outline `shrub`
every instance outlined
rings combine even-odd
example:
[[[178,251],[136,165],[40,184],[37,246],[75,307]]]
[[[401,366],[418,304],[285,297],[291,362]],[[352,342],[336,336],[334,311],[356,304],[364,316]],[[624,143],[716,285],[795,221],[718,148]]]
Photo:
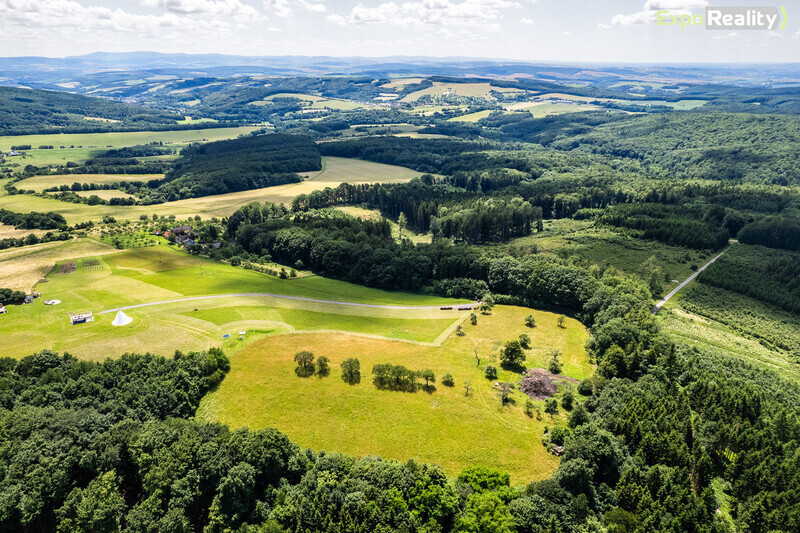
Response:
[[[487,366],[485,370],[485,377],[488,379],[492,380],[497,379],[497,371],[496,367],[492,366]]]
[[[453,387],[454,385],[454,380],[453,376],[449,373],[446,373],[442,378],[442,384],[449,387]]]
[[[536,327],[536,322],[533,316],[532,315],[528,315],[525,319],[525,325],[528,327],[532,328]]]
[[[524,349],[530,349],[531,345],[531,341],[530,337],[526,334],[521,334],[519,337],[519,342],[520,346]]]

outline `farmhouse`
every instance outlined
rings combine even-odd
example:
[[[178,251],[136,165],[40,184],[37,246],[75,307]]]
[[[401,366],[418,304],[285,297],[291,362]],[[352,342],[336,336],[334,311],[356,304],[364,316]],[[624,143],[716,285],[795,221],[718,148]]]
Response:
[[[198,235],[191,226],[185,225],[170,229],[169,232],[174,238],[175,242],[180,243],[190,244],[194,244],[194,239],[196,239]]]
[[[70,315],[70,324],[73,325],[77,324],[93,322],[94,318],[92,312],[76,314]]]

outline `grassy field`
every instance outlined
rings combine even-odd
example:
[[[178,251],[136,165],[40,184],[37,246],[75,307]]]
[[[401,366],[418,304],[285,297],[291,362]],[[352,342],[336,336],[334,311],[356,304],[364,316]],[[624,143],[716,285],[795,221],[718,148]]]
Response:
[[[140,175],[98,174],[67,174],[65,175],[58,175],[36,176],[19,181],[14,185],[21,190],[32,190],[38,193],[50,188],[65,185],[70,186],[75,183],[85,183],[101,185],[115,185],[123,181],[147,181],[153,179],[162,179],[164,174]]]
[[[492,110],[484,110],[448,119],[448,121],[471,122],[476,122],[481,119],[489,116],[492,112]]]
[[[546,425],[563,423],[564,413],[552,421],[546,414],[542,420],[524,415],[525,398],[518,390],[513,393],[513,404],[502,407],[492,382],[482,377],[485,364],[498,365],[498,355],[502,342],[525,332],[531,336],[533,348],[528,353],[527,366],[546,367],[549,349],[561,349],[565,375],[581,380],[593,371],[584,349],[587,332],[579,322],[567,318],[566,328],[557,328],[555,314],[514,307],[496,307],[491,316],[480,316],[476,327],[465,323],[465,337],[452,335],[440,346],[425,346],[386,340],[366,339],[340,333],[318,334],[291,334],[269,337],[252,344],[232,356],[232,369],[218,389],[204,398],[198,416],[237,427],[276,427],[302,446],[361,456],[371,454],[402,460],[410,459],[440,464],[451,477],[468,465],[481,464],[510,472],[514,485],[548,477],[559,463],[557,458],[547,453],[540,441]],[[438,379],[433,392],[404,393],[377,390],[372,384],[371,367],[378,363],[401,364],[412,369],[431,368]],[[305,349],[330,358],[332,373],[327,377],[298,378],[294,372],[293,354]],[[359,385],[347,385],[341,380],[339,365],[347,357],[358,357],[363,377]],[[517,382],[519,375],[500,369],[499,380]],[[452,388],[440,384],[442,374],[450,372],[456,383]],[[538,325],[534,330],[524,326],[524,316],[534,314]],[[463,386],[470,379],[473,393],[466,398]],[[473,348],[481,354],[481,367],[476,364]]]
[[[115,248],[87,239],[80,239],[73,241],[58,241],[0,251],[0,287],[9,288],[30,292],[34,285],[49,272],[58,262],[88,256],[93,256],[116,252]]]
[[[11,136],[0,136],[0,151],[9,151],[12,145],[24,145],[29,144],[34,147],[51,144],[55,149],[33,149],[26,152],[26,157],[17,160],[23,167],[28,164],[40,166],[63,164],[67,162],[82,162],[105,150],[154,142],[162,142],[166,145],[182,146],[192,142],[202,142],[233,138],[253,131],[256,127],[238,127],[234,128],[222,128],[170,131],[118,132],[78,134],[54,134]]]
[[[578,255],[600,265],[610,265],[624,272],[638,274],[643,263],[651,257],[655,257],[656,262],[664,271],[667,278],[664,284],[665,291],[675,285],[671,280],[676,279],[682,281],[694,272],[693,268],[704,264],[711,256],[700,251],[667,245],[654,241],[646,241],[619,234],[608,228],[595,227],[594,222],[566,219],[545,221],[543,232],[510,241],[504,248],[529,248],[535,246],[541,252],[553,252],[565,256]]]
[[[403,97],[401,101],[406,102],[415,102],[421,97],[427,95],[431,96],[435,98],[450,95],[470,97],[483,98],[489,100],[494,100],[491,92],[512,93],[525,92],[521,89],[494,87],[487,83],[454,83],[434,82],[433,86],[425,89],[413,92]]]
[[[148,206],[118,206],[77,204],[28,195],[16,195],[12,197],[0,197],[0,207],[19,212],[37,211],[41,212],[56,211],[62,214],[70,224],[91,220],[99,220],[107,214],[119,220],[137,220],[141,214],[175,215],[182,218],[198,215],[204,217],[226,217],[248,203],[269,201],[279,203],[288,203],[299,194],[305,194],[328,187],[334,187],[343,182],[353,183],[406,182],[422,173],[402,167],[346,158],[324,157],[323,162],[323,171],[311,174],[310,178],[302,182],[259,189],[178,201]]]
[[[349,306],[341,304],[260,296],[204,298],[208,296],[248,293],[264,293],[326,300],[385,305],[415,306],[438,305],[443,302],[453,305],[457,301],[421,295],[383,291],[314,276],[286,280],[185,254],[166,245],[160,245],[119,252],[109,246],[88,239],[74,242],[55,243],[0,252],[0,288],[29,286],[49,271],[48,282],[35,286],[44,296],[33,304],[9,307],[9,314],[1,315],[4,337],[4,354],[19,357],[39,349],[66,350],[80,357],[99,359],[129,351],[146,351],[169,354],[178,349],[186,351],[221,345],[232,352],[256,339],[273,333],[312,330],[336,330],[423,343],[432,343],[466,313],[433,309],[405,309]],[[116,328],[111,325],[117,307],[157,303],[126,311],[134,320],[130,326]],[[92,311],[97,317],[94,323],[70,326],[66,313]],[[44,306],[43,299],[57,299],[63,302],[57,306]],[[196,300],[162,303],[187,297],[202,297]],[[244,342],[238,340],[238,331],[247,330]],[[232,335],[230,339],[221,339],[225,333]]]

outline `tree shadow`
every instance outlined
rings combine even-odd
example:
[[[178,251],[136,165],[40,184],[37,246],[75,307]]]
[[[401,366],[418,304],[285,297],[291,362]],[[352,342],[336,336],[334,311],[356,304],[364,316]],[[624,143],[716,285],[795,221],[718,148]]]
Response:
[[[524,364],[516,364],[504,362],[502,361],[500,365],[502,369],[516,373],[521,373],[528,369]]]
[[[298,377],[305,378],[311,377],[314,373],[314,368],[312,367],[301,367],[299,366],[295,368],[295,372]]]
[[[430,394],[434,393],[437,389],[435,385],[431,384],[429,385],[420,385],[420,389],[429,394]]]

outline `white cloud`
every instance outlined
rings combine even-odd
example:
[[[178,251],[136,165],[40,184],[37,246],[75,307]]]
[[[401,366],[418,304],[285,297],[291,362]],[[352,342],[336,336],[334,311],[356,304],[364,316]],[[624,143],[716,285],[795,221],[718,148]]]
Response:
[[[0,16],[7,30],[10,25],[19,26],[22,31],[34,31],[38,28],[75,29],[98,32],[109,31],[124,33],[136,33],[151,34],[167,27],[178,28],[189,26],[204,31],[215,31],[223,29],[226,25],[212,19],[199,19],[168,13],[160,15],[143,15],[130,13],[118,8],[114,10],[101,6],[85,6],[73,0],[0,0]]]
[[[598,23],[597,26],[600,29],[606,30],[612,28],[612,26],[604,23]]]
[[[655,22],[657,17],[657,11],[662,10],[668,10],[673,15],[691,14],[691,10],[705,7],[709,5],[707,0],[647,0],[641,11],[630,14],[618,14],[611,18],[612,25],[627,26],[642,24],[651,24]]]
[[[327,17],[327,21],[334,24],[341,25],[345,25],[347,24],[347,20],[344,16],[336,14],[332,14]]]
[[[561,34],[564,36],[570,36],[573,34],[570,32],[566,31]]]
[[[172,13],[183,15],[208,14],[217,16],[236,15],[250,17],[259,17],[258,12],[251,6],[243,3],[239,0],[136,0],[140,5],[148,7],[163,8]]]
[[[274,14],[274,15],[282,18],[289,17],[294,13],[289,4],[288,0],[263,0],[264,7]]]
[[[326,6],[322,3],[305,0],[298,0],[298,3],[304,7],[307,11],[312,12],[323,13],[327,11]]]
[[[520,21],[524,24],[528,25],[532,25],[535,23],[534,20],[531,19],[526,17],[522,17]]]
[[[364,24],[390,24],[402,27],[412,27],[453,26],[477,28],[487,31],[500,31],[499,21],[503,16],[502,12],[506,9],[521,6],[517,2],[508,0],[426,0],[406,1],[400,4],[392,0],[372,6],[366,6],[360,3],[353,8],[347,17],[329,17],[328,20],[335,23]]]
[[[712,37],[712,40],[718,41],[723,40],[728,40],[735,39],[739,37],[739,34],[735,32],[729,32],[722,34],[718,34]]]

